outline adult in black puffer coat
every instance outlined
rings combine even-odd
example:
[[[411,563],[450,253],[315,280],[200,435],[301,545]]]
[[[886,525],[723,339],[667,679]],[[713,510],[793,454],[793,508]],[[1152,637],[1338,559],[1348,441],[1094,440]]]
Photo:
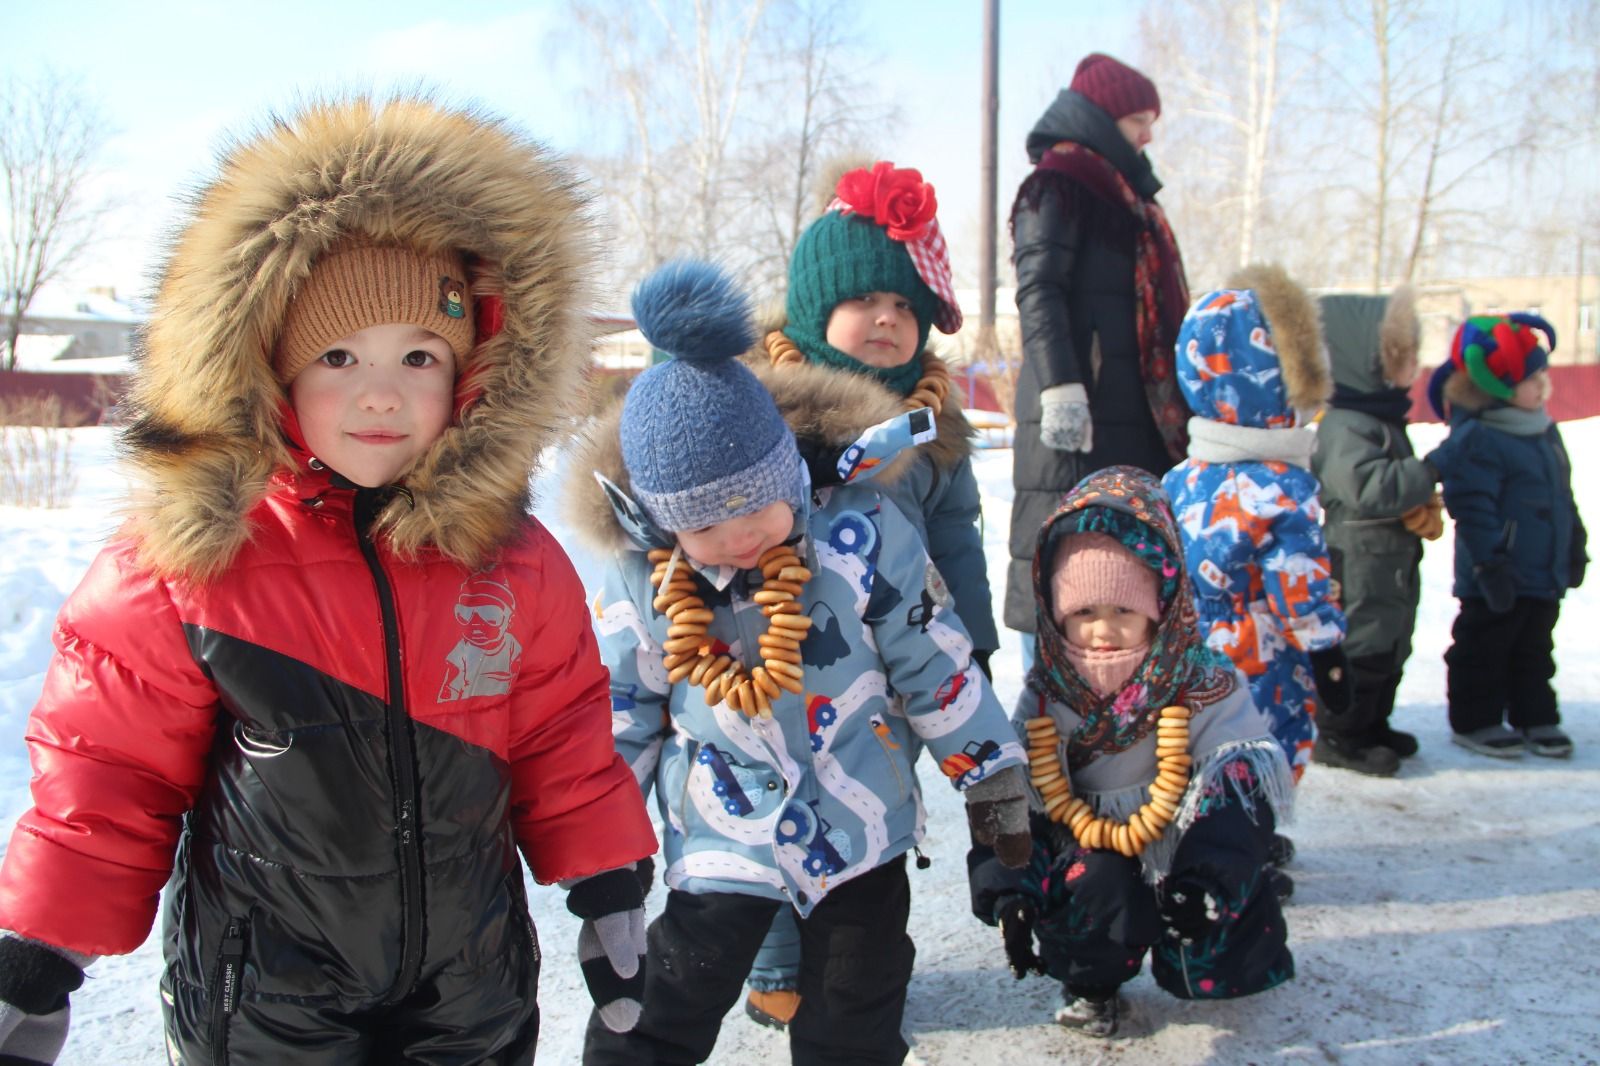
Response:
[[[1109,465],[1135,465],[1159,476],[1186,454],[1188,413],[1173,375],[1173,344],[1189,299],[1176,242],[1154,197],[1161,186],[1142,151],[1161,106],[1155,86],[1140,73],[1110,57],[1093,53],[1080,63],[1069,88],[1061,92],[1029,134],[1026,148],[1037,169],[1020,186],[1011,217],[1024,361],[1016,390],[1012,525],[1004,619],[1006,626],[1029,634],[1035,629],[1030,565],[1038,528],[1084,475]]]

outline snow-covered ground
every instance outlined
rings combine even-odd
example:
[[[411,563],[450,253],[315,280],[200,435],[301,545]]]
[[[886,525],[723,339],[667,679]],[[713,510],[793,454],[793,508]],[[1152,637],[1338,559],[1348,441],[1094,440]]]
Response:
[[[1284,987],[1254,998],[1224,1003],[1185,1003],[1167,997],[1144,975],[1128,986],[1134,1017],[1114,1042],[1085,1041],[1051,1023],[1057,988],[1044,978],[1015,983],[1004,967],[997,934],[970,918],[964,881],[965,824],[959,800],[938,773],[923,767],[930,818],[930,870],[913,872],[912,933],[919,951],[905,1022],[915,1062],[941,1066],[1058,1062],[1459,1064],[1600,1063],[1600,937],[1600,640],[1600,581],[1568,596],[1557,633],[1559,693],[1578,752],[1570,762],[1535,759],[1504,763],[1470,755],[1448,743],[1442,659],[1456,605],[1450,595],[1451,539],[1429,545],[1416,647],[1401,693],[1396,725],[1420,734],[1423,751],[1392,781],[1312,767],[1299,791],[1297,894],[1288,911],[1299,976]],[[79,478],[72,508],[58,511],[0,510],[0,845],[27,800],[28,770],[21,736],[49,657],[52,618],[112,526],[123,483],[110,463],[109,430],[73,431]],[[161,1063],[158,936],[136,953],[97,963],[74,1001],[73,1031],[61,1062],[99,1065]],[[542,1063],[576,1064],[589,1003],[573,956],[577,927],[557,889],[529,886],[544,949]],[[1010,497],[1010,451],[979,454],[991,581],[1002,590]],[[711,1063],[785,1062],[786,1039],[747,1021],[735,1008]],[[1584,460],[1600,451],[1600,418],[1564,425],[1581,509],[1600,517],[1600,470]],[[995,662],[998,692],[1009,706],[1022,684],[1016,633],[1006,632]],[[1419,450],[1432,446],[1443,427],[1413,427]],[[586,581],[598,575],[598,560],[574,555]]]

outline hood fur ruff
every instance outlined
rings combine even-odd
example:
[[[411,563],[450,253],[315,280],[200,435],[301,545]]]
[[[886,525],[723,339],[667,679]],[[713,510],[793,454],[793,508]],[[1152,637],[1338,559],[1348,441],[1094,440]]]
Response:
[[[1391,383],[1403,368],[1419,359],[1420,347],[1420,320],[1417,313],[1415,288],[1408,284],[1401,284],[1395,289],[1386,305],[1384,315],[1379,327],[1379,358],[1384,380]]]
[[[1303,411],[1315,411],[1323,407],[1333,392],[1333,382],[1327,353],[1323,346],[1320,314],[1317,303],[1276,264],[1253,264],[1236,271],[1226,282],[1226,288],[1253,290],[1270,327],[1273,346],[1278,354],[1286,396],[1292,408]]]
[[[480,341],[466,360],[469,386],[481,393],[402,480],[414,503],[397,495],[374,526],[403,557],[431,547],[469,567],[477,567],[516,532],[529,508],[529,473],[542,449],[568,431],[593,333],[584,316],[591,246],[586,204],[573,178],[538,146],[496,119],[417,98],[354,99],[314,103],[226,150],[216,177],[193,197],[164,269],[133,393],[135,418],[122,436],[127,458],[145,483],[132,515],[144,559],[160,573],[204,580],[226,567],[250,536],[248,517],[276,471],[299,469],[280,431],[284,392],[274,378],[269,358],[294,293],[319,255],[346,235],[465,254],[475,295],[502,292],[505,324],[493,337]]]
[[[774,367],[767,360],[764,348],[746,356],[748,367],[769,390],[804,454],[810,446],[840,452],[866,429],[904,412],[903,401],[888,389],[857,375],[813,365]],[[623,399],[617,398],[581,432],[561,499],[567,523],[593,549],[607,553],[637,548],[616,517],[608,499],[592,475],[597,471],[631,496],[633,492],[621,457],[620,428]],[[947,402],[937,421],[940,438],[919,448],[943,447],[934,460],[953,455],[956,461],[970,452],[970,428],[954,404]],[[917,454],[908,448],[875,472],[870,483],[883,486],[904,475]]]
[[[1479,386],[1464,372],[1452,372],[1446,380],[1443,389],[1443,396],[1451,409],[1475,412],[1486,410],[1500,401]]]

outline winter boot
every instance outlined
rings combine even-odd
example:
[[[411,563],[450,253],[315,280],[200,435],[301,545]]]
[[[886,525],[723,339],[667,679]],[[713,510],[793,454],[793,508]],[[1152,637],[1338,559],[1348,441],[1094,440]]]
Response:
[[[1127,1012],[1127,1004],[1123,997],[1115,992],[1104,996],[1076,996],[1069,990],[1064,989],[1065,1005],[1056,1011],[1055,1020],[1059,1025],[1092,1037],[1110,1037],[1117,1032],[1122,1018]]]
[[[1399,757],[1392,749],[1379,745],[1361,746],[1351,741],[1338,738],[1323,732],[1314,743],[1312,763],[1345,769],[1370,776],[1389,777],[1397,773],[1400,763]]]
[[[780,1031],[785,1030],[797,1011],[802,997],[795,991],[782,989],[768,990],[750,989],[745,1006],[746,1014],[757,1023]]]
[[[1573,741],[1555,724],[1530,727],[1523,731],[1527,749],[1532,755],[1557,758],[1569,758],[1573,752]]]
[[[1499,758],[1519,758],[1523,753],[1526,746],[1523,734],[1503,724],[1497,724],[1467,733],[1452,733],[1452,742],[1478,754]]]
[[[1409,758],[1417,754],[1419,747],[1418,738],[1412,733],[1393,729],[1385,721],[1372,736],[1372,742],[1393,751],[1401,759]]]

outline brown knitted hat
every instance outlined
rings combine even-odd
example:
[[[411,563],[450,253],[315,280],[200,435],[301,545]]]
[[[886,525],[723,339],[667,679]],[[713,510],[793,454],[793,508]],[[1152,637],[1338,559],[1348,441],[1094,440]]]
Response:
[[[1151,110],[1159,116],[1161,108],[1159,95],[1153,82],[1137,70],[1107,55],[1093,52],[1080,61],[1068,88],[1090,100],[1115,120],[1140,111]]]
[[[293,298],[271,362],[278,379],[286,384],[335,341],[370,326],[392,323],[411,324],[430,330],[448,342],[456,355],[458,375],[474,343],[475,329],[472,300],[463,259],[454,253],[422,253],[408,248],[351,240],[338,244],[318,258]]]
[[[1159,582],[1155,571],[1112,537],[1098,532],[1083,532],[1065,538],[1056,551],[1050,583],[1056,617],[1061,618],[1082,607],[1110,604],[1139,612],[1156,623],[1160,623]]]

